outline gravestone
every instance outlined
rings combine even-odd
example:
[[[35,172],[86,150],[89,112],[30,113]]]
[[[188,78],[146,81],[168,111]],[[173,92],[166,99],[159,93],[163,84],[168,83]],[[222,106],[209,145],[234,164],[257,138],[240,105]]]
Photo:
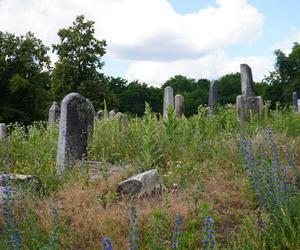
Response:
[[[155,192],[160,190],[161,188],[161,183],[158,171],[155,169],[153,169],[136,175],[124,181],[120,182],[118,186],[117,191],[123,195],[138,196],[140,197],[144,195],[150,195]]]
[[[241,81],[242,95],[237,96],[236,102],[237,106],[237,112],[239,121],[242,122],[249,120],[251,114],[254,115],[261,117],[263,109],[263,100],[261,96],[255,96],[254,88],[254,84],[252,74],[251,68],[246,64],[242,64],[240,65],[241,73]]]
[[[109,119],[113,119],[116,114],[115,110],[111,110],[110,112],[109,110]]]
[[[94,114],[93,109],[91,105],[87,100],[87,99],[77,93],[70,93],[62,99],[61,109],[61,113],[59,127],[59,137],[57,154],[56,169],[57,174],[62,173],[65,169],[66,166],[72,164],[77,160],[81,160],[87,153],[87,145],[89,136],[91,135],[93,130]]]
[[[168,113],[168,108],[170,108],[170,107],[174,109],[174,92],[172,87],[169,86],[164,89],[164,95],[163,112],[163,117],[166,118]]]
[[[49,110],[48,121],[48,125],[51,126],[56,122],[59,120],[60,116],[60,109],[57,103],[55,102],[53,102],[53,103]]]
[[[296,91],[294,91],[292,95],[292,97],[294,109],[295,112],[298,112],[298,106],[299,108],[298,101],[298,96]]]
[[[7,127],[5,123],[0,123],[0,139],[3,139],[7,137]]]
[[[181,117],[184,113],[184,97],[181,95],[176,95],[175,98],[175,111],[176,117]]]
[[[297,109],[298,107],[297,112],[300,112],[300,99],[298,99],[297,102]]]
[[[7,136],[7,128],[5,123],[0,123],[0,139],[5,139]]]
[[[212,109],[216,105],[217,101],[217,85],[216,81],[213,81],[210,83],[209,92],[208,107]]]
[[[241,64],[240,67],[241,77],[241,81],[242,95],[249,96],[253,96],[255,95],[254,90],[254,84],[252,75],[252,71],[250,67],[246,64]]]
[[[104,110],[99,110],[97,113],[97,117],[99,120],[103,120],[104,118]]]

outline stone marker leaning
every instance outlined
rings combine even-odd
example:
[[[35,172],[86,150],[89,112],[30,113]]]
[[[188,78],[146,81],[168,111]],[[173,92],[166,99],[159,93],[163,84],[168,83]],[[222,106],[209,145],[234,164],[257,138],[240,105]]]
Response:
[[[57,174],[62,173],[67,165],[71,164],[77,160],[81,160],[87,153],[87,148],[88,138],[91,134],[93,130],[94,115],[94,111],[89,101],[78,93],[70,93],[62,99],[61,109],[61,113],[59,125],[59,136],[57,153],[56,170]]]
[[[163,112],[163,117],[166,118],[167,118],[168,111],[168,107],[169,109],[170,107],[174,109],[174,92],[172,87],[169,86],[164,89],[164,95]]]

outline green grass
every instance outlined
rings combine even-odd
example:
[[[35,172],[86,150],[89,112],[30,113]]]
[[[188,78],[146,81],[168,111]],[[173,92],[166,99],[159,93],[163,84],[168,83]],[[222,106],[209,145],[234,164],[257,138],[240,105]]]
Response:
[[[208,115],[207,107],[199,107],[198,114],[189,118],[176,119],[174,112],[170,110],[167,120],[156,114],[147,106],[144,117],[125,120],[107,120],[95,122],[94,133],[89,143],[87,160],[94,160],[106,163],[131,164],[130,175],[154,168],[158,169],[165,186],[165,193],[158,197],[147,197],[141,200],[122,200],[115,191],[118,177],[108,178],[98,182],[92,182],[88,177],[86,168],[70,170],[62,179],[55,176],[55,168],[58,133],[58,125],[48,128],[45,122],[38,122],[26,128],[17,123],[9,126],[10,137],[0,142],[0,167],[3,172],[9,167],[9,172],[36,175],[40,180],[42,185],[37,189],[23,189],[22,195],[15,204],[13,209],[21,232],[23,249],[100,249],[102,236],[107,235],[113,240],[114,249],[128,249],[129,224],[128,215],[131,206],[136,206],[140,231],[140,249],[170,249],[174,221],[177,213],[181,213],[184,219],[183,232],[181,245],[183,249],[201,249],[201,241],[203,237],[203,225],[205,217],[212,216],[216,222],[216,241],[219,249],[297,249],[300,245],[299,240],[300,228],[294,226],[300,214],[296,199],[279,217],[279,221],[273,220],[268,212],[261,208],[249,183],[249,178],[242,165],[242,158],[239,150],[241,134],[251,139],[257,148],[265,143],[263,135],[266,128],[272,128],[276,143],[281,152],[284,146],[289,144],[295,154],[300,148],[300,115],[287,110],[279,110],[271,111],[266,108],[262,119],[253,116],[250,122],[242,126],[238,123],[234,106],[219,107],[213,115]],[[53,225],[51,211],[58,204],[63,204],[63,208],[59,209],[57,225]],[[0,232],[0,247],[6,243],[5,231]],[[50,244],[49,239],[53,233],[54,227],[57,238],[56,244]],[[300,156],[295,155],[296,162],[300,162]]]

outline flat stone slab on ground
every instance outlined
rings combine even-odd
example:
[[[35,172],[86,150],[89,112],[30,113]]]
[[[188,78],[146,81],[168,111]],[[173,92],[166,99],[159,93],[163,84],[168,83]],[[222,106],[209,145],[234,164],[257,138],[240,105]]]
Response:
[[[136,195],[141,196],[145,194],[150,195],[161,188],[161,184],[158,171],[154,169],[136,175],[126,180],[119,183],[117,190],[120,193],[124,195],[128,194],[129,195]]]

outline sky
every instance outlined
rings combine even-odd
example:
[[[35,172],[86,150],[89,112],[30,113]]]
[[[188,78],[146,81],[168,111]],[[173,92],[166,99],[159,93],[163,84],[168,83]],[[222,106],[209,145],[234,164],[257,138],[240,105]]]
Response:
[[[247,63],[252,69],[254,80],[259,82],[274,69],[275,58],[274,51],[280,49],[287,54],[291,51],[294,42],[300,42],[300,19],[297,12],[300,8],[300,0],[153,0],[0,0],[0,31],[6,31],[20,35],[30,30],[48,46],[59,42],[58,29],[70,26],[77,16],[83,14],[89,20],[95,21],[95,35],[98,39],[107,41],[107,52],[103,59],[104,63],[103,72],[107,75],[124,78],[129,81],[138,80],[154,86],[159,86],[172,76],[179,74],[192,78],[206,78],[212,80],[216,79],[226,74],[238,72],[240,63]],[[57,58],[52,53],[51,57],[53,61]]]

